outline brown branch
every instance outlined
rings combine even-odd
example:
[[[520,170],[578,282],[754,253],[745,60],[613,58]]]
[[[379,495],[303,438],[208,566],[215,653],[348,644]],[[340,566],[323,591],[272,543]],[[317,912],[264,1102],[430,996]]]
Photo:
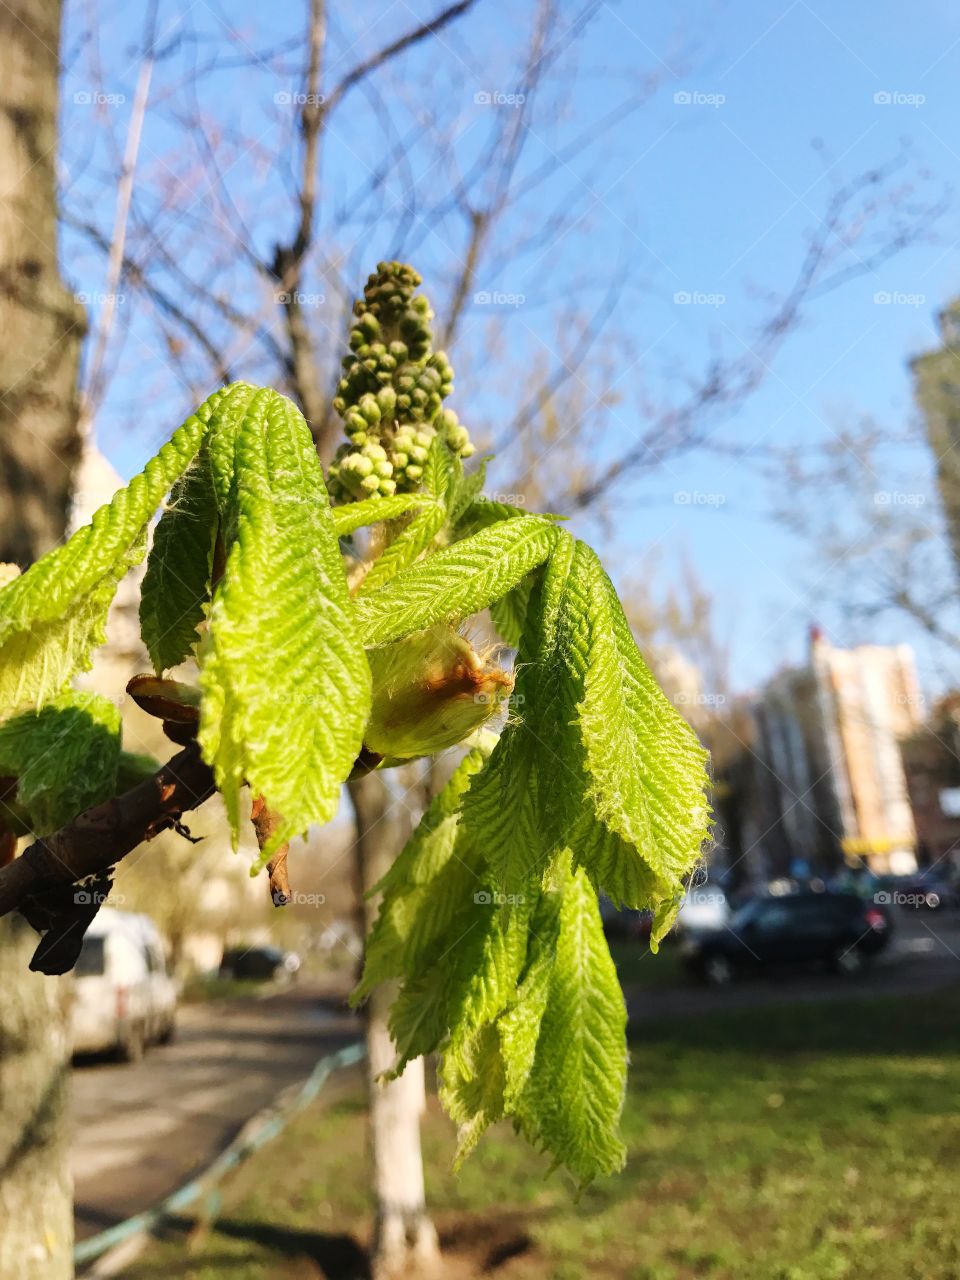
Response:
[[[459,0],[355,66],[324,99],[320,92],[323,52],[326,39],[325,0],[311,0],[308,39],[308,58],[301,123],[303,153],[297,201],[299,208],[297,226],[290,242],[276,244],[269,272],[277,286],[277,301],[283,308],[290,348],[290,370],[294,391],[311,429],[321,458],[330,455],[337,424],[328,411],[328,402],[314,350],[313,342],[300,297],[304,263],[313,245],[318,186],[320,143],[326,120],[351,88],[396,56],[434,34],[469,10],[477,0]]]
[[[436,33],[471,9],[477,0],[459,0],[435,16],[405,34],[350,70],[337,85],[323,104],[323,113],[326,118],[351,88],[396,56]]]
[[[26,899],[55,890],[106,871],[143,842],[176,824],[184,812],[197,807],[213,794],[215,786],[212,770],[202,759],[195,743],[179,753],[152,776],[126,792],[86,811],[56,833],[33,842],[22,854],[0,870],[0,917],[18,909]]]

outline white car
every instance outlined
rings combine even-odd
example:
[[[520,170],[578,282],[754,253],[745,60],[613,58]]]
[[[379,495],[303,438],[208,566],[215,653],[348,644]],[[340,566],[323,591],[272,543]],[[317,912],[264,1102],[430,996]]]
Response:
[[[730,916],[730,910],[725,893],[716,885],[708,882],[698,886],[689,886],[678,914],[676,925],[678,932],[691,931],[716,930],[722,928],[727,922]]]
[[[103,907],[88,929],[75,970],[75,996],[71,1016],[72,1052],[116,1051],[126,1062],[139,1060],[149,1044],[166,1042],[173,1036],[177,999],[177,985],[167,972],[164,949],[157,926],[148,917]]]

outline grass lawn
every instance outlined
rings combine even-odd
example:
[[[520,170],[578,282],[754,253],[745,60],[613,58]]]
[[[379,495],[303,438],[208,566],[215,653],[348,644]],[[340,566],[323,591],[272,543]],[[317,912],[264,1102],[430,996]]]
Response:
[[[630,1151],[625,1173],[588,1189],[577,1202],[566,1180],[503,1126],[490,1133],[459,1177],[451,1175],[452,1129],[432,1098],[424,1133],[430,1202],[448,1252],[443,1277],[491,1275],[511,1280],[953,1280],[960,1276],[960,987],[934,996],[801,1006],[705,1017],[646,1029],[634,1042],[624,1129]],[[371,1219],[365,1182],[363,1098],[359,1075],[355,1086],[337,1088],[240,1170],[226,1188],[220,1225],[195,1254],[187,1253],[180,1232],[153,1246],[124,1273],[127,1279],[272,1280],[362,1276],[359,1246],[366,1242]]]

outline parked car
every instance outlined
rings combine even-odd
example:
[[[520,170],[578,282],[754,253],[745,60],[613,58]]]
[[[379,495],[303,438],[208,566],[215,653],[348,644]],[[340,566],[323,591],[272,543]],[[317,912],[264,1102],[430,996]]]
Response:
[[[841,974],[854,974],[888,944],[893,929],[891,914],[884,906],[865,901],[855,894],[798,892],[779,896],[755,898],[733,915],[726,928],[692,933],[681,943],[681,953],[688,968],[711,985],[726,985],[742,972],[791,966],[828,965]]]
[[[729,922],[730,910],[727,898],[722,888],[711,881],[698,885],[691,885],[685,895],[676,920],[676,931],[680,933],[720,929]]]
[[[148,1045],[168,1042],[174,1033],[177,1001],[177,985],[168,973],[162,939],[156,926],[149,917],[103,907],[87,931],[75,969],[75,994],[71,1012],[72,1052],[114,1051],[126,1061],[139,1061]]]
[[[229,979],[266,981],[290,978],[300,969],[300,958],[294,952],[286,952],[277,947],[266,945],[257,945],[248,947],[233,947],[224,952],[220,967],[220,977]]]

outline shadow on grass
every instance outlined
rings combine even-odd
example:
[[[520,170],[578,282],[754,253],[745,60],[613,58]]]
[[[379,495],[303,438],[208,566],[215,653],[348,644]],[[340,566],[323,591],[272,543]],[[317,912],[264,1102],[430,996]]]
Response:
[[[197,1255],[189,1254],[174,1263],[168,1259],[158,1264],[140,1263],[135,1270],[137,1279],[193,1276],[201,1266],[206,1269],[220,1266],[237,1268],[247,1262],[251,1264],[263,1262],[259,1250],[269,1250],[279,1258],[309,1260],[325,1280],[370,1280],[370,1267],[366,1253],[354,1236],[344,1233],[328,1233],[299,1230],[291,1227],[275,1226],[259,1221],[238,1221],[223,1217],[216,1221],[214,1234],[258,1246],[247,1258],[232,1252],[220,1254],[215,1251],[216,1246]],[[181,1244],[194,1225],[192,1220],[184,1218],[168,1218],[158,1233],[159,1239]]]
[[[817,1054],[925,1056],[960,1056],[960,984],[936,991],[910,996],[875,995],[816,1003],[790,1002],[787,994],[782,1004],[751,1008],[727,1009],[685,1017],[653,1018],[630,1025],[630,1040],[638,1048],[645,1045],[770,1057]]]

